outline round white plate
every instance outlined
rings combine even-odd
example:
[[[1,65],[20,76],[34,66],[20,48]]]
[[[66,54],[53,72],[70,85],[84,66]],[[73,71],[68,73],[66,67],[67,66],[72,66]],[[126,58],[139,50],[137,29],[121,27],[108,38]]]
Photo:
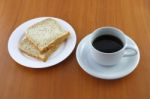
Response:
[[[75,47],[76,43],[76,36],[75,31],[71,25],[65,21],[64,20],[52,17],[42,17],[38,18],[32,19],[26,22],[25,22],[16,28],[11,35],[8,42],[8,50],[11,57],[18,63],[24,66],[32,68],[41,68],[50,67],[59,63],[66,59],[72,52]],[[51,18],[55,20],[66,30],[70,32],[70,36],[69,37],[57,50],[57,51],[54,52],[49,58],[46,62],[43,62],[36,59],[28,56],[22,53],[18,48],[19,43],[22,38],[24,34],[24,32],[27,28],[36,23],[45,19],[47,18]]]
[[[120,62],[120,63],[114,66],[102,66],[94,62],[90,55],[89,50],[88,43],[90,35],[86,36],[86,37],[82,39],[77,48],[76,53],[76,57],[79,64],[82,69],[89,74],[95,77],[103,79],[116,79],[121,78],[128,75],[129,74],[136,68],[138,64],[140,59],[140,55],[139,50],[136,44],[132,39],[127,36],[126,35],[128,42],[128,44],[134,45],[137,50],[137,55],[129,57],[123,57]]]

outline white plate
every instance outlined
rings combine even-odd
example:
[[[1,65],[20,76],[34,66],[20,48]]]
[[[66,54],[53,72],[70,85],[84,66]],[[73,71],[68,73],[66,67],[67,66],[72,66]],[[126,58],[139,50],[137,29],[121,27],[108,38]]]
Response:
[[[140,59],[140,55],[139,50],[136,44],[132,39],[127,36],[126,35],[128,42],[128,44],[134,45],[137,50],[137,55],[129,57],[123,57],[120,62],[120,63],[114,66],[108,67],[110,66],[102,66],[94,62],[91,57],[89,51],[88,42],[90,35],[89,35],[82,39],[82,40],[79,44],[76,51],[76,57],[79,64],[82,69],[89,74],[95,77],[103,79],[116,79],[121,78],[128,75],[129,74],[136,68],[138,64]]]
[[[72,26],[68,23],[61,19],[56,18],[52,17],[42,17],[38,18],[32,19],[26,22],[25,22],[16,28],[11,35],[8,42],[8,50],[11,57],[18,63],[24,66],[32,68],[41,68],[50,67],[59,63],[66,59],[72,52],[75,47],[76,43],[76,36],[75,31]],[[70,35],[66,42],[65,42],[59,47],[57,51],[56,51],[49,57],[48,61],[44,62],[40,61],[36,59],[23,54],[23,52],[22,54],[18,48],[19,43],[24,34],[24,32],[27,28],[36,23],[45,19],[47,18],[51,18],[55,20],[66,30],[70,32]]]

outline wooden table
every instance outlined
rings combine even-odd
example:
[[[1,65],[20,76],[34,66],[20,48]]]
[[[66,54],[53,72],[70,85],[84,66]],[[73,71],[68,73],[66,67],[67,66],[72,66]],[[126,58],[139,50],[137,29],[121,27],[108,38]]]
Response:
[[[0,99],[150,99],[150,52],[149,54],[150,46],[150,0],[0,0]],[[85,73],[79,66],[76,60],[75,54],[75,50],[66,60],[56,66],[44,69],[32,69],[26,68],[18,64],[9,56],[7,48],[8,39],[14,29],[23,22],[33,18],[39,17],[42,16],[52,16],[60,18],[65,20],[71,24],[76,30],[77,38],[78,43],[85,36],[90,33],[95,29],[103,26],[110,25],[115,26],[121,29],[128,35],[134,39],[137,43],[140,49],[141,55],[141,59],[137,69],[133,73],[126,77],[122,79],[109,81],[95,78]]]

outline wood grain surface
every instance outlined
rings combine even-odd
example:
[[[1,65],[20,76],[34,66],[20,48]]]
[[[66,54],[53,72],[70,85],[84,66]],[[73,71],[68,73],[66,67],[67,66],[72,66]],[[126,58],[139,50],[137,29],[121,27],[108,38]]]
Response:
[[[149,52],[150,48],[150,0],[0,0],[0,99],[150,99],[150,54]],[[76,60],[75,55],[75,51],[64,61],[56,66],[44,69],[32,69],[26,68],[18,64],[9,56],[7,48],[8,39],[14,29],[22,23],[33,18],[40,17],[43,16],[52,16],[60,18],[65,20],[71,24],[75,28],[77,37],[78,44],[82,38],[97,28],[108,25],[115,26],[121,29],[128,35],[136,41],[140,49],[141,55],[141,59],[137,69],[133,73],[126,77],[118,80],[103,80],[95,78],[87,74],[81,69]]]

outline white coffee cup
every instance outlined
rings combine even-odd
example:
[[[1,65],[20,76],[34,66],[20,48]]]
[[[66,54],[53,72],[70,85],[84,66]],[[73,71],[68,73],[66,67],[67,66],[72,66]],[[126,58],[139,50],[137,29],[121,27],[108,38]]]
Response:
[[[104,27],[96,29],[91,35],[90,38],[89,43],[88,47],[89,45],[91,57],[96,63],[106,66],[112,66],[118,64],[122,58],[129,57],[131,57],[137,54],[137,49],[133,46],[127,43],[127,39],[125,34],[119,29],[114,27],[111,27],[107,26],[109,27]],[[110,53],[106,53],[98,50],[92,45],[93,41],[98,37],[103,35],[109,35],[114,36],[121,40],[123,44],[123,47],[119,50],[115,52]]]

